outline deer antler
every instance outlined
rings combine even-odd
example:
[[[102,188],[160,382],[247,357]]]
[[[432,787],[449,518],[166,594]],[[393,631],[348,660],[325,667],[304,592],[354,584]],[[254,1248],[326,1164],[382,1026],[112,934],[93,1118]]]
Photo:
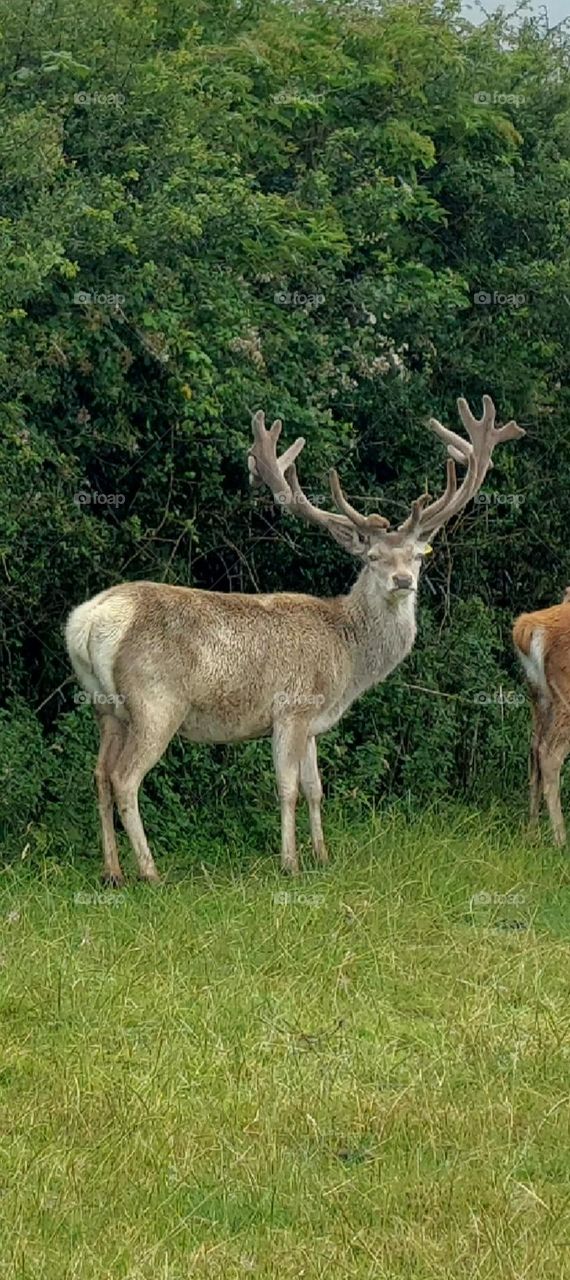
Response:
[[[414,534],[419,537],[434,533],[465,507],[480,489],[488,471],[492,466],[491,456],[497,444],[522,437],[526,432],[512,420],[500,428],[494,428],[496,412],[492,399],[487,395],[483,395],[483,415],[479,420],[474,416],[466,400],[460,397],[457,402],[459,414],[469,436],[469,441],[447,428],[436,419],[431,418],[428,425],[447,447],[448,456],[446,489],[438,499],[426,506],[427,495],[415,504],[415,509],[399,528],[398,533]],[[458,489],[455,465],[456,461],[467,466],[464,479]]]
[[[384,540],[389,544],[398,545],[411,537],[420,539],[435,532],[461,511],[479,490],[492,463],[492,453],[497,444],[522,437],[526,433],[512,420],[500,428],[495,428],[496,411],[492,399],[487,394],[483,398],[483,416],[478,420],[473,414],[466,400],[461,398],[457,401],[459,414],[469,438],[462,437],[433,418],[429,420],[429,427],[446,445],[448,455],[446,487],[440,497],[431,502],[426,492],[412,503],[410,514],[396,530],[389,532],[389,521],[379,514],[362,515],[345,499],[336,470],[329,473],[332,496],[341,514],[326,511],[312,504],[301,489],[294,462],[306,442],[301,436],[278,458],[276,447],[283,427],[279,418],[266,430],[264,412],[258,411],[252,418],[254,441],[248,456],[251,484],[267,484],[277,502],[283,505],[290,514],[298,516],[306,522],[325,529],[345,548],[359,555],[375,541]],[[457,482],[456,461],[466,467],[466,473],[459,488]]]
[[[269,429],[265,429],[265,418],[262,411],[258,411],[252,418],[252,424],[255,442],[248,452],[248,466],[250,473],[250,482],[255,488],[265,483],[270,487],[276,498],[281,491],[285,495],[286,499],[290,500],[290,492],[284,478],[285,472],[305,446],[305,438],[299,437],[278,459],[276,449],[282,429],[282,421],[277,418]]]
[[[306,442],[301,436],[278,458],[276,450],[282,427],[281,419],[276,420],[268,430],[265,426],[265,416],[260,410],[251,418],[255,444],[249,449],[248,462],[251,483],[258,485],[263,482],[269,487],[276,501],[284,506],[290,514],[298,516],[308,523],[324,528],[343,546],[358,554],[364,547],[363,538],[368,546],[373,536],[383,532],[389,527],[389,522],[379,514],[365,516],[355,510],[344,496],[337,473],[331,469],[329,476],[332,495],[342,514],[326,511],[312,504],[301,489],[294,462]]]

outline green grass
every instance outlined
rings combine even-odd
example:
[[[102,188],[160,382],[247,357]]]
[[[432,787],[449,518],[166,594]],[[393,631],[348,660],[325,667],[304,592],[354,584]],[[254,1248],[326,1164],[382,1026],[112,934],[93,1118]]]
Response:
[[[570,1272],[570,1007],[570,871],[565,857],[545,843],[532,848],[500,818],[470,813],[411,822],[390,814],[346,833],[328,812],[333,862],[325,874],[311,869],[295,884],[281,880],[274,859],[250,849],[230,860],[210,859],[189,876],[190,851],[162,863],[171,880],[155,891],[137,884],[117,894],[98,889],[97,868],[61,861],[4,870],[0,905],[0,1275],[7,1280],[184,1280],[188,1277],[384,1277],[388,1280],[560,1277]]]

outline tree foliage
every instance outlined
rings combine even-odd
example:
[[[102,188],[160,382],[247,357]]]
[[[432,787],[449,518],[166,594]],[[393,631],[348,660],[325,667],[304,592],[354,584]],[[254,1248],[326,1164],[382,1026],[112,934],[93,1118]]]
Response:
[[[301,470],[306,488],[321,495],[328,467],[335,464],[361,508],[400,517],[427,478],[433,492],[443,480],[442,450],[422,425],[429,413],[455,424],[455,396],[493,395],[503,420],[514,415],[529,432],[522,446],[501,448],[484,494],[449,537],[442,536],[425,575],[419,644],[408,666],[363,702],[325,746],[341,786],[409,789],[420,796],[520,778],[525,712],[501,696],[515,677],[508,632],[513,613],[552,602],[569,579],[567,517],[570,123],[567,44],[529,19],[514,30],[499,16],[473,28],[451,0],[371,5],[265,0],[104,0],[96,6],[86,0],[1,0],[0,285],[0,668],[9,734],[22,715],[21,743],[35,738],[22,698],[41,720],[45,753],[41,794],[48,799],[54,743],[68,751],[72,685],[53,693],[68,675],[60,629],[69,606],[119,579],[142,577],[227,590],[300,589],[332,594],[349,586],[352,565],[313,531],[296,528],[264,498],[251,499],[245,464],[251,410],[261,406],[308,439]]]

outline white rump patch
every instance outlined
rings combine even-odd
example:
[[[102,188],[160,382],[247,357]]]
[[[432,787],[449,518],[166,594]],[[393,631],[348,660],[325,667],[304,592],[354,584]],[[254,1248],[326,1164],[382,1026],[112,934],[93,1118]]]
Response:
[[[134,609],[134,601],[113,589],[109,589],[74,609],[67,622],[66,633],[67,648],[78,680],[94,702],[102,704],[112,704],[119,720],[125,717],[121,697],[115,686],[113,671],[118,650],[122,639],[130,624]]]
[[[538,626],[533,632],[531,640],[529,654],[525,654],[517,647],[518,654],[528,680],[547,699],[550,695],[545,675],[544,660],[544,629]]]

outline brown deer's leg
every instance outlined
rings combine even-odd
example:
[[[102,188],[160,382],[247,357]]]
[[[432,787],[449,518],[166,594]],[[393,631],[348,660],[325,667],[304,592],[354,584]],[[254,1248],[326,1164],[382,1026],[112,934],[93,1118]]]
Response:
[[[538,698],[534,697],[531,704],[532,716],[532,731],[529,760],[530,770],[530,825],[532,829],[537,828],[543,784],[541,769],[539,747],[541,737],[542,715],[541,707]]]
[[[570,748],[570,742],[567,725],[563,727],[555,721],[547,729],[539,743],[538,750],[543,789],[553,830],[555,843],[559,846],[565,845],[566,840],[565,826],[560,801],[560,775],[562,766]]]
[[[180,715],[164,712],[160,722],[155,708],[152,715],[144,718],[140,715],[128,725],[123,748],[111,773],[111,781],[115,798],[122,822],[133,849],[138,866],[140,878],[150,882],[160,882],[160,877],[149,847],[139,811],[138,800],[139,787],[146,774],[161,757],[172,737],[179,727]]]
[[[103,881],[114,887],[122,886],[124,879],[119,860],[113,820],[113,796],[110,775],[124,742],[125,727],[114,715],[107,713],[98,713],[97,717],[100,733],[100,748],[95,773],[103,846]]]
[[[295,819],[299,785],[301,761],[305,755],[307,747],[307,729],[305,724],[291,720],[274,724],[273,747],[274,762],[281,807],[281,859],[282,869],[291,874],[297,874],[299,870],[296,848]]]
[[[300,780],[302,789],[308,804],[313,849],[318,861],[325,864],[328,860],[328,856],[323,835],[321,819],[322,786],[318,767],[316,741],[314,737],[308,739],[306,751],[300,766]]]

